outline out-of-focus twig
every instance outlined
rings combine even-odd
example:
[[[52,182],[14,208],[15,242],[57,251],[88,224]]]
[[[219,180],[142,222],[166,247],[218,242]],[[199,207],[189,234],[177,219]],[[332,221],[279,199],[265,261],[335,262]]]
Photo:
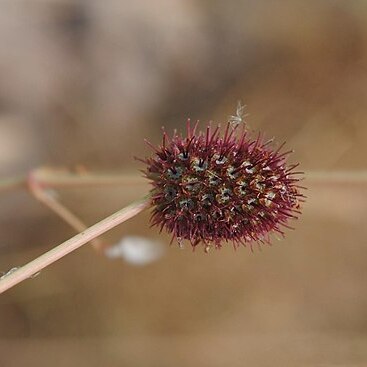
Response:
[[[36,178],[38,183],[44,187],[51,188],[97,187],[112,186],[123,186],[146,185],[147,181],[143,177],[136,174],[106,174],[76,173],[46,168],[42,168],[31,171],[31,174]],[[307,183],[328,184],[341,184],[345,183],[352,184],[367,184],[367,171],[307,171],[305,175],[305,180]],[[9,190],[13,190],[21,188],[27,188],[29,175],[0,179],[0,192]]]
[[[67,223],[79,233],[87,229],[88,227],[77,215],[72,212],[67,208],[59,201],[46,191],[39,183],[34,175],[31,172],[28,177],[28,187],[31,194],[39,201],[47,207]],[[107,246],[100,238],[94,238],[91,242],[95,249],[100,251]]]
[[[115,185],[128,186],[145,183],[143,179],[137,176],[129,175],[118,175],[79,173],[74,173],[63,170],[59,170],[47,168],[41,168],[30,171],[27,175],[0,180],[0,192],[24,188],[28,190],[31,195],[51,210],[78,232],[85,231],[88,227],[80,218],[49,193],[47,189],[53,188],[72,187],[85,187],[98,186],[102,187],[106,186]],[[102,253],[109,246],[103,240],[96,238],[91,241],[94,247],[97,251]]]
[[[26,188],[27,183],[26,178],[26,176],[17,176],[15,177],[5,178],[0,180],[0,192],[5,191],[14,190],[22,188]]]
[[[305,181],[310,183],[323,184],[327,185],[328,184],[362,184],[367,185],[367,171],[361,171],[316,171],[306,172],[305,177]]]
[[[103,174],[81,173],[60,172],[47,169],[39,169],[37,172],[37,178],[39,182],[49,187],[53,187],[58,188],[62,187],[95,186],[110,186],[146,184],[146,180],[141,176],[133,174]]]
[[[53,169],[45,168],[40,168],[31,171],[30,173],[36,178],[38,183],[43,186],[49,188],[88,187],[119,186],[130,186],[144,184],[148,183],[144,179],[144,178],[138,175],[126,174],[102,174],[80,173],[75,173]],[[13,190],[21,188],[27,188],[29,174],[27,175],[1,179],[0,180],[0,192]]]

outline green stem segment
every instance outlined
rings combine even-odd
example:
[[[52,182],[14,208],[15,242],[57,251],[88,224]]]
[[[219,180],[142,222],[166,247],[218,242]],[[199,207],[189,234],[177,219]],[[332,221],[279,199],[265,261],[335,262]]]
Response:
[[[97,237],[118,225],[124,222],[138,214],[150,206],[150,197],[147,196],[141,200],[132,203],[126,207],[99,222],[61,244],[14,271],[10,272],[0,280],[0,294],[11,288],[22,281],[31,277],[36,274],[49,265],[53,263]]]

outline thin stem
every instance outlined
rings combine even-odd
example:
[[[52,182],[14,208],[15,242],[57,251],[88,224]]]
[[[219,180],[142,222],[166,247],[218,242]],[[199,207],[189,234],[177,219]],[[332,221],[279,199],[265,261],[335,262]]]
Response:
[[[103,174],[81,173],[60,172],[49,169],[37,169],[36,176],[39,183],[51,188],[68,187],[89,186],[87,187],[96,186],[109,186],[145,184],[148,182],[142,177],[137,175],[121,174]]]
[[[40,184],[45,187],[52,188],[87,187],[123,186],[144,185],[148,182],[142,177],[137,175],[121,174],[102,174],[80,173],[73,173],[65,171],[61,171],[50,169],[41,168],[31,172]],[[367,184],[367,171],[307,171],[305,175],[307,182],[325,185],[332,184],[341,184],[345,183],[352,184]],[[0,192],[13,190],[27,187],[27,175],[2,179],[0,181]]]
[[[126,207],[85,230],[30,262],[14,271],[9,272],[9,273],[1,278],[0,283],[0,294],[11,288],[22,281],[31,277],[36,274],[49,265],[53,263],[97,237],[118,225],[133,217],[149,207],[150,203],[150,198],[148,196],[141,200],[134,202]]]
[[[367,171],[360,170],[358,171],[314,171],[306,172],[305,176],[305,180],[312,183],[319,184],[326,184],[324,185],[333,184],[367,184]]]
[[[17,177],[13,177],[5,178],[0,180],[0,192],[5,191],[13,190],[18,189],[25,187],[26,187],[26,177],[24,176],[15,176]]]
[[[51,188],[80,187],[121,186],[128,186],[145,184],[148,182],[142,177],[137,175],[121,174],[103,174],[81,173],[75,173],[45,168],[41,168],[30,171],[30,174],[36,179],[38,183],[45,187]],[[28,174],[23,176],[19,176],[2,179],[0,181],[0,192],[15,190],[21,188],[26,188],[27,186]]]
[[[88,227],[77,215],[72,212],[56,199],[45,190],[42,185],[40,185],[35,176],[31,173],[28,178],[28,184],[29,190],[33,197],[39,201],[62,219],[74,229],[79,233],[87,229]],[[96,250],[101,251],[106,247],[105,243],[98,238],[91,240],[92,244]]]

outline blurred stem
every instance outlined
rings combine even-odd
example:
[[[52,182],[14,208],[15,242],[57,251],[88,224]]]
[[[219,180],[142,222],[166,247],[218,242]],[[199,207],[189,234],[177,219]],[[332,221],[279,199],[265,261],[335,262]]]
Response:
[[[52,211],[67,223],[79,233],[87,229],[88,227],[80,218],[73,213],[50,194],[40,185],[35,176],[31,173],[28,177],[28,187],[30,192],[35,198]],[[97,238],[90,241],[96,250],[101,251],[107,246],[101,239]]]
[[[0,179],[0,192],[13,190],[27,187],[28,178],[30,174],[36,179],[38,183],[44,187],[50,188],[75,187],[85,187],[83,186],[91,187],[95,186],[99,187],[110,186],[120,186],[142,184],[146,184],[146,180],[144,178],[137,175],[121,174],[102,174],[80,173],[75,173],[53,169],[45,168],[40,168],[31,171],[28,175],[12,177],[10,178]]]
[[[10,272],[1,278],[0,283],[0,294],[11,288],[24,280],[33,276],[49,265],[53,263],[104,233],[138,214],[150,206],[150,199],[149,195],[142,199],[132,203],[126,207],[99,222],[54,248],[25,265],[15,270]]]
[[[41,186],[49,188],[84,187],[129,186],[146,184],[148,182],[142,177],[137,175],[121,174],[101,174],[79,173],[73,173],[66,171],[55,170],[46,168],[39,168],[30,172]],[[307,183],[326,184],[367,184],[367,171],[308,171],[305,175]],[[18,189],[27,187],[28,176],[24,175],[0,180],[0,192]]]
[[[26,187],[26,177],[24,176],[16,176],[18,177],[13,177],[2,179],[0,181],[0,192],[5,191],[17,189]]]
[[[306,172],[305,177],[305,181],[318,184],[367,184],[367,171],[360,170],[356,171],[314,171]]]

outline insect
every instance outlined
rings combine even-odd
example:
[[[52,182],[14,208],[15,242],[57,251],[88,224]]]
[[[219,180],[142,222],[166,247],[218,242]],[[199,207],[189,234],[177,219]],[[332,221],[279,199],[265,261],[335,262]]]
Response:
[[[231,125],[236,126],[240,125],[242,123],[246,124],[246,122],[244,120],[244,118],[249,114],[245,114],[244,111],[246,105],[242,105],[241,102],[242,101],[238,101],[235,115],[231,115],[228,117],[228,121]]]

